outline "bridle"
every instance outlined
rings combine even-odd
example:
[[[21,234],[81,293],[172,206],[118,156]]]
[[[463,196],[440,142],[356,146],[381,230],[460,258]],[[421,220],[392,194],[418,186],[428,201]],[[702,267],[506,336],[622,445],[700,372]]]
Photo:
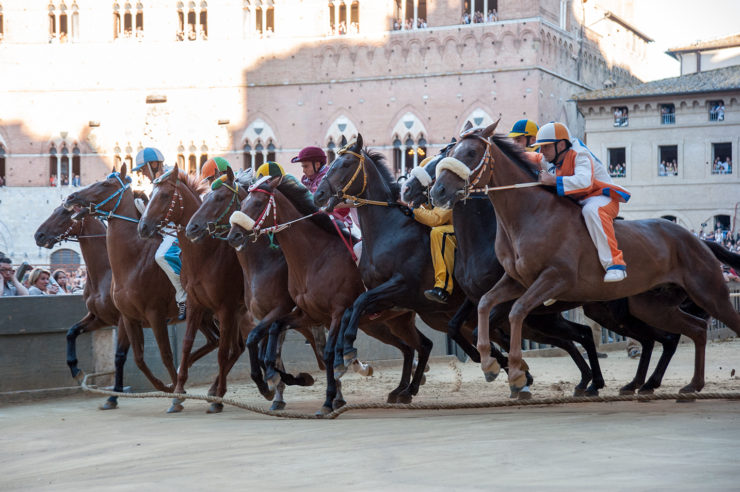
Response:
[[[248,189],[250,193],[260,192],[269,196],[267,204],[255,221],[253,228],[254,242],[262,234],[268,234],[272,245],[273,235],[288,228],[295,223],[312,217],[323,212],[317,211],[305,216],[278,225],[277,214],[277,205],[274,192],[262,189],[259,186],[263,183],[257,182]],[[273,226],[263,228],[262,226],[267,218],[270,214],[272,212]]]
[[[119,206],[123,197],[125,191],[131,187],[130,177],[125,184],[117,171],[109,175],[107,179],[115,178],[120,185],[119,189],[111,195],[99,203],[91,203],[88,208],[91,215],[100,216],[106,219],[115,218],[126,220],[131,222],[138,223],[140,220],[116,214],[115,212]],[[100,209],[102,206],[117,197],[116,202],[111,211],[108,212]]]
[[[179,192],[178,187],[180,182],[178,174],[170,204],[164,217],[160,220],[156,226],[158,231],[168,227],[168,224],[172,223],[176,224],[174,228],[177,233],[185,229],[184,225],[175,223],[176,218],[181,218],[184,212],[184,206],[182,194]],[[154,184],[158,187],[161,183],[161,181],[155,180]],[[178,217],[173,216],[178,208],[180,209]],[[179,206],[177,206],[177,202],[179,199]]]
[[[358,158],[358,163],[353,174],[347,183],[333,195],[340,200],[349,200],[356,206],[371,205],[386,206],[393,206],[398,205],[392,202],[365,199],[360,197],[365,191],[367,187],[368,178],[365,165],[365,158],[364,154],[349,150],[350,144],[337,152],[338,156],[349,154]],[[363,182],[360,192],[355,195],[349,195],[345,192],[353,185],[361,170]],[[330,189],[334,187],[328,182]]]
[[[227,223],[221,223],[222,219],[228,215],[234,210],[231,209],[236,209],[236,205],[240,202],[239,197],[239,183],[234,181],[234,188],[222,181],[220,186],[223,186],[232,192],[232,197],[224,211],[213,221],[206,222],[206,227],[207,231],[214,239],[227,240],[226,237],[228,235],[231,225]]]

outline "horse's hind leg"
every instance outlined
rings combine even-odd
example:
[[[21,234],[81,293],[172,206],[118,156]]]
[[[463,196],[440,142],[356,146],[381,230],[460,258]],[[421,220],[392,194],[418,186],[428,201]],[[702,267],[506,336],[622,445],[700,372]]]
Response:
[[[187,316],[186,330],[182,341],[181,362],[178,371],[176,384],[173,392],[177,394],[185,393],[184,387],[188,378],[188,370],[191,365],[191,352],[194,342],[196,333],[201,324],[204,317],[204,311],[198,306],[194,306],[192,302]],[[170,407],[166,413],[180,413],[184,408],[183,404],[184,399],[174,397]]]
[[[171,392],[171,388],[167,386],[151,372],[146,363],[144,357],[144,336],[141,322],[130,318],[124,317],[124,322],[127,335],[134,353],[134,360],[137,366],[145,376],[152,384],[156,389],[165,392]]]
[[[170,342],[168,330],[165,317],[155,314],[150,320],[151,327],[157,344],[162,362],[170,377],[172,382],[171,388],[167,388],[166,391],[171,392],[177,381],[177,371],[174,365],[174,359]]]
[[[652,297],[640,295],[629,298],[630,312],[635,316],[651,326],[661,326],[664,330],[685,335],[694,341],[695,351],[695,361],[694,374],[690,384],[681,389],[680,392],[698,392],[704,387],[705,348],[707,337],[707,325],[706,321],[686,313],[677,306],[666,306],[654,303]]]
[[[120,317],[116,333],[117,337],[117,342],[114,362],[115,364],[115,375],[113,392],[123,392],[123,385],[124,367],[128,352],[130,347],[130,343],[125,329],[123,325],[123,321]],[[110,396],[99,408],[102,410],[108,410],[117,408],[118,404],[118,396]]]
[[[660,386],[666,370],[675,352],[680,339],[680,335],[666,333],[663,338],[658,339],[664,348],[653,373],[646,383],[641,386],[639,390],[639,394],[652,394],[654,390]]]
[[[480,363],[480,354],[470,342],[463,335],[460,328],[475,310],[476,304],[467,297],[448,324],[448,328],[447,332],[449,337],[467,354],[470,359],[477,363]]]
[[[84,377],[84,372],[77,367],[78,362],[76,352],[76,339],[82,333],[94,331],[106,325],[94,315],[88,312],[83,319],[73,325],[68,331],[66,336],[67,344],[67,364],[70,369],[72,376],[80,383]]]

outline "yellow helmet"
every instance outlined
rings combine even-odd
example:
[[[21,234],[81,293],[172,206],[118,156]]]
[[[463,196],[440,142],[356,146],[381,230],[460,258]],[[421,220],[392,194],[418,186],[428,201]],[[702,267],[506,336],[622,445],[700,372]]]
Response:
[[[421,167],[423,167],[435,158],[437,156],[428,156],[421,161],[418,166]]]
[[[268,161],[259,167],[256,172],[255,178],[259,179],[266,176],[278,177],[286,175],[284,168],[279,164],[273,161]]]
[[[537,124],[533,121],[525,119],[521,119],[514,124],[511,130],[507,136],[510,137],[527,136],[536,137],[538,130]]]

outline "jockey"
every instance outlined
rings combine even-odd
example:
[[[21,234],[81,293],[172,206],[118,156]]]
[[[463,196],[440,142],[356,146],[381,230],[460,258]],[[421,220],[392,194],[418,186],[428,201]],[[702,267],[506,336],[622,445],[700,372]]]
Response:
[[[536,150],[532,146],[535,140],[539,128],[535,122],[527,119],[521,119],[514,124],[507,136],[512,138],[515,143],[521,148],[526,151],[532,151]]]
[[[552,121],[539,129],[535,145],[539,147],[547,170],[540,171],[539,180],[543,184],[556,187],[558,195],[570,196],[577,199],[582,207],[582,213],[589,233],[597,249],[600,262],[606,271],[603,282],[617,282],[626,279],[626,266],[622,253],[618,248],[614,233],[613,222],[619,211],[619,203],[629,201],[630,193],[613,183],[605,167],[585,146],[579,139],[572,138],[570,132],[564,124]]]
[[[212,184],[214,180],[226,172],[227,168],[231,167],[228,161],[221,157],[215,157],[207,160],[203,165],[200,172],[201,181],[208,181],[209,184]]]
[[[426,299],[444,304],[448,301],[453,289],[453,279],[455,255],[457,244],[452,221],[452,210],[443,209],[439,207],[431,207],[427,205],[423,205],[412,210],[411,215],[415,220],[431,228],[430,237],[431,253],[435,274],[435,283],[433,288],[424,292]],[[435,157],[431,156],[426,158],[418,166],[423,167]]]
[[[174,231],[166,228],[162,236],[162,241],[155,254],[155,260],[165,273],[171,282],[176,292],[175,298],[178,306],[178,319],[183,321],[186,317],[186,302],[187,296],[182,286],[180,278],[181,268],[181,261],[180,256],[181,252],[177,238],[172,234],[165,233]],[[152,182],[167,171],[163,163],[164,157],[158,149],[151,147],[146,147],[136,155],[136,164],[132,171],[138,172],[149,178]]]

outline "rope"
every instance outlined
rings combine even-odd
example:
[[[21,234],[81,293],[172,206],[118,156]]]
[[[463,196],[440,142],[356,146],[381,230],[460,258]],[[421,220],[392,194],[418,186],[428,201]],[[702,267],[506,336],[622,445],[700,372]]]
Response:
[[[122,393],[99,389],[86,383],[89,378],[114,374],[113,370],[105,373],[86,374],[81,384],[84,391],[96,394],[128,398],[173,398],[206,401],[234,406],[251,412],[273,417],[292,419],[334,419],[347,412],[358,410],[384,409],[399,410],[443,410],[515,407],[579,403],[597,403],[628,401],[638,401],[642,402],[664,400],[681,400],[685,401],[704,400],[740,400],[740,392],[684,393],[638,395],[613,395],[590,397],[556,397],[521,400],[513,399],[471,402],[427,403],[395,404],[376,402],[348,404],[325,415],[318,415],[293,412],[267,410],[255,405],[250,405],[236,399],[194,394],[180,394],[161,392],[131,393]]]
[[[481,188],[472,188],[468,191],[469,193],[480,192],[487,193],[492,191],[496,191],[512,189],[524,188],[537,186],[541,186],[543,184],[539,182],[527,182],[523,183],[519,183],[511,185],[502,186],[494,187],[485,186]]]

